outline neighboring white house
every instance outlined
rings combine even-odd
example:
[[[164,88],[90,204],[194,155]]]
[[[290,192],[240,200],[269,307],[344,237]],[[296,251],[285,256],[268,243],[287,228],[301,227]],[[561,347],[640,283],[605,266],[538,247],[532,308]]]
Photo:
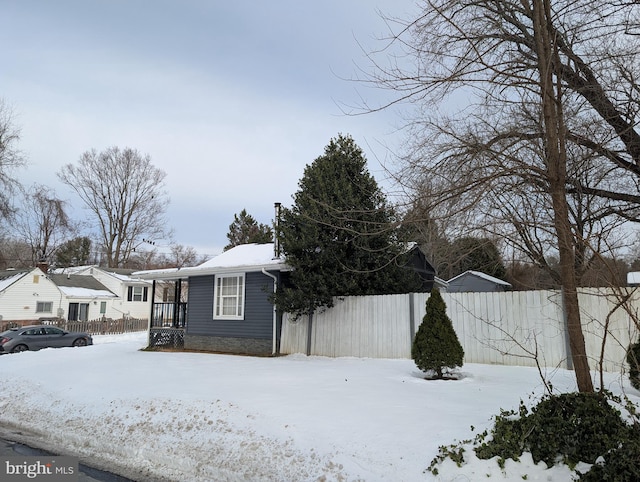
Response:
[[[53,316],[71,321],[87,321],[102,318],[122,318],[121,314],[114,316],[113,304],[117,301],[117,295],[111,291],[96,279],[89,276],[51,273],[47,275],[61,292],[63,301],[57,311]]]
[[[151,307],[151,291],[152,283],[131,275],[134,270],[114,268],[102,268],[95,266],[82,266],[55,271],[75,275],[92,277],[98,281],[117,296],[110,307],[111,311],[105,316],[116,319],[126,317],[145,319],[149,318]]]
[[[62,270],[54,270],[46,275],[40,268],[0,271],[0,321],[14,321],[22,324],[56,318],[60,318],[72,321],[85,321],[103,318],[119,319],[128,318],[149,319],[151,307],[151,283],[125,274],[96,267],[81,267]]]
[[[28,269],[21,269],[0,271],[0,322],[13,321],[36,321],[42,318],[48,318],[55,317],[57,310],[62,306],[62,294],[56,285],[38,267]]]

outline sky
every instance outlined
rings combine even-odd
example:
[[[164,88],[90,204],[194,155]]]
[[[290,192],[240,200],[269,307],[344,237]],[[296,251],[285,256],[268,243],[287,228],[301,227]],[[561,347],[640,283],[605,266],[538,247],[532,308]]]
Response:
[[[176,243],[194,247],[201,254],[217,255],[227,243],[226,234],[235,214],[245,209],[261,223],[272,223],[274,202],[290,205],[305,166],[321,155],[332,137],[348,133],[365,152],[369,170],[385,190],[388,181],[384,166],[401,144],[401,134],[397,129],[401,112],[392,110],[362,116],[344,115],[352,106],[377,105],[391,99],[391,93],[352,80],[360,69],[371,70],[365,53],[381,48],[388,28],[380,14],[404,18],[416,10],[413,0],[331,0],[308,2],[294,0],[225,2],[210,0],[0,0],[3,23],[0,40],[3,50],[0,72],[0,98],[13,109],[14,121],[21,130],[20,148],[28,160],[28,166],[17,174],[23,185],[42,184],[51,187],[84,218],[80,202],[71,190],[58,181],[56,174],[63,165],[76,163],[83,152],[116,146],[133,148],[151,157],[152,164],[166,173],[166,186],[170,200],[166,215]],[[154,240],[160,252],[168,247],[169,240]]]
[[[496,459],[480,460],[467,443],[461,467],[448,459],[438,466],[438,477],[425,470],[438,453],[438,447],[469,439],[491,427],[491,419],[502,410],[517,410],[521,400],[530,407],[537,402],[545,389],[535,367],[465,364],[459,369],[459,381],[427,381],[411,359],[331,358],[295,354],[281,357],[251,357],[201,353],[140,351],[146,344],[146,332],[133,334],[94,336],[94,346],[25,352],[1,357],[0,436],[42,449],[79,457],[85,463],[138,480],[215,481],[301,482],[323,480],[327,482],[365,480],[369,482],[408,481],[531,481],[564,482],[574,479],[575,472],[561,463],[548,468],[543,461],[536,465],[527,453],[516,462],[509,459],[501,470]],[[606,388],[616,394],[626,393],[633,404],[640,404],[640,392],[630,387],[626,374],[604,373]],[[570,370],[550,369],[544,371],[557,393],[575,390],[575,376]],[[586,472],[591,466],[581,461],[575,469]]]

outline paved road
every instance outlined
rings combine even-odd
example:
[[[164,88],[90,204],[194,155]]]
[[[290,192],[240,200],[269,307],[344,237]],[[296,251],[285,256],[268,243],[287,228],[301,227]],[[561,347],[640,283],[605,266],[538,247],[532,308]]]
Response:
[[[135,482],[130,479],[107,472],[101,471],[87,466],[81,463],[79,466],[78,482]],[[47,452],[32,448],[22,444],[0,439],[0,457],[5,456],[35,456],[49,454]]]

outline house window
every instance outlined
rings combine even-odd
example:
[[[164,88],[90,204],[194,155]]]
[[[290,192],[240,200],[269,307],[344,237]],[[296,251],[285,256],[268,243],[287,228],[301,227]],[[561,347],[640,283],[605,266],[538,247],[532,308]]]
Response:
[[[69,303],[69,307],[68,320],[71,321],[88,321],[88,315],[89,303]]]
[[[244,319],[244,274],[233,274],[231,275],[218,275],[215,277],[214,290],[214,319]]]
[[[129,286],[128,288],[127,301],[139,301],[146,302],[148,298],[148,287],[144,286]]]
[[[101,301],[100,304],[100,314],[104,315],[105,313],[106,315],[106,305],[107,305],[106,301]]]
[[[37,302],[36,305],[36,313],[52,313],[53,302]]]

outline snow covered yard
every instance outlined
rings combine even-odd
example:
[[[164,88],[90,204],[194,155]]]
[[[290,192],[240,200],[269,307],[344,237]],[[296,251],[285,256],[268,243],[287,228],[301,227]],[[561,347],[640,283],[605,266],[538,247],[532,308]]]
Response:
[[[482,462],[469,453],[470,462],[461,468],[445,463],[438,478],[425,471],[440,446],[469,438],[488,427],[500,408],[517,409],[518,403],[544,391],[536,369],[469,364],[463,367],[461,381],[425,381],[411,360],[306,357],[302,355],[268,358],[192,353],[140,352],[146,344],[146,332],[127,335],[94,336],[94,347],[50,349],[0,357],[0,427],[5,436],[43,448],[78,456],[101,467],[141,480],[204,481],[341,481],[520,480],[571,481],[571,472],[565,467],[534,466],[533,462],[509,463],[502,471],[493,460]],[[607,374],[607,388],[615,393],[625,392],[638,404],[640,396],[621,375]],[[556,390],[574,390],[573,373],[560,370],[548,373]]]

